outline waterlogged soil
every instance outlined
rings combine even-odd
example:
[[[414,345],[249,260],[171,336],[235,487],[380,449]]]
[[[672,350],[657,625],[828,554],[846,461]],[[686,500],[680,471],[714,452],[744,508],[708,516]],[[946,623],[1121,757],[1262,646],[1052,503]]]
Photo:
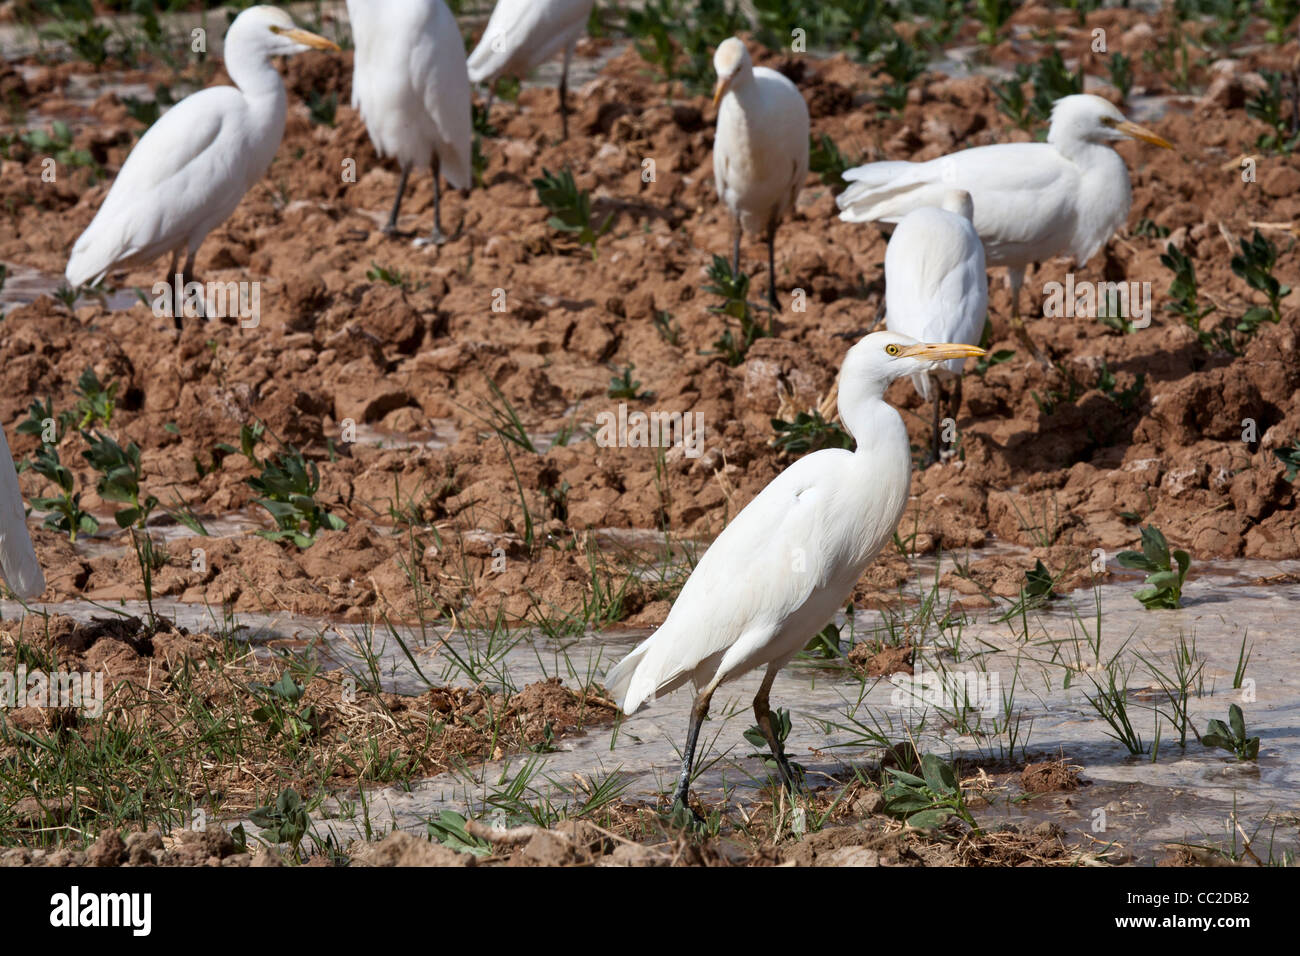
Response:
[[[140,775],[123,781],[151,811],[187,817],[191,805],[222,816],[247,813],[289,788],[306,795],[320,789],[447,772],[459,763],[497,759],[583,732],[581,728],[609,723],[616,711],[610,700],[562,686],[558,678],[538,680],[509,695],[483,687],[428,685],[419,696],[390,693],[354,672],[306,665],[290,668],[285,657],[260,652],[249,643],[165,623],[149,628],[137,617],[107,614],[84,620],[51,613],[0,628],[0,672],[16,676],[17,693],[36,686],[27,679],[34,673],[95,674],[78,698],[36,697],[28,689],[0,718],[0,761],[28,765],[30,781],[7,777],[0,823],[10,841],[28,842],[49,826],[83,827],[113,801],[113,782],[88,772],[73,792],[39,769],[53,756],[38,741],[52,743],[76,766],[97,749],[122,744],[122,762]],[[146,757],[142,768],[133,763],[151,748],[169,753],[166,778],[148,771],[157,762]],[[162,789],[169,780],[174,787],[168,808],[158,809]]]
[[[188,321],[180,334],[145,303],[167,263],[110,277],[111,294],[67,305],[48,294],[142,128],[115,90],[176,81],[169,71],[28,60],[0,65],[0,96],[24,107],[29,125],[64,119],[94,168],[58,164],[54,183],[42,178],[44,155],[17,144],[0,163],[0,259],[24,277],[23,296],[7,290],[0,332],[0,419],[16,458],[31,456],[39,439],[16,431],[37,398],[71,410],[85,369],[118,386],[110,433],[141,446],[145,488],[171,509],[192,509],[214,534],[200,537],[160,512],[153,527],[166,556],[151,582],[156,599],[239,611],[301,614],[355,621],[437,615],[462,623],[657,625],[672,605],[684,562],[792,459],[773,444],[773,421],[816,406],[831,388],[845,352],[882,313],[884,233],[837,221],[833,190],[811,175],[777,246],[776,285],[785,309],[735,366],[714,345],[730,327],[705,288],[711,256],[729,251],[731,226],[713,194],[709,97],[662,84],[633,50],[585,39],[579,53],[600,71],[572,94],[571,138],[561,144],[553,88],[526,85],[517,102],[493,105],[482,187],[443,196],[444,246],[382,235],[398,173],[376,156],[350,100],[351,55],[305,54],[282,64],[291,99],[286,136],[269,173],[203,245],[196,268],[201,280],[258,283],[258,322]],[[1070,65],[1081,59],[1092,91],[1119,100],[1090,44],[1097,25],[1134,63],[1133,110],[1177,149],[1121,143],[1135,193],[1127,228],[1085,267],[1054,259],[1033,269],[1023,298],[1030,333],[1056,366],[1036,364],[1009,331],[1010,295],[996,275],[990,289],[991,349],[1015,354],[965,378],[956,456],[916,471],[899,543],[869,569],[853,596],[859,608],[898,605],[918,554],[964,552],[962,572],[942,576],[956,609],[976,610],[1016,594],[1040,558],[1068,589],[1121,578],[1094,557],[1135,545],[1139,524],[1155,524],[1194,560],[1300,558],[1294,491],[1276,454],[1300,436],[1295,296],[1234,355],[1204,350],[1181,320],[1163,309],[1172,275],[1159,258],[1171,242],[1194,261],[1208,328],[1228,328],[1261,299],[1230,269],[1237,242],[1258,227],[1278,245],[1277,277],[1300,287],[1292,224],[1300,210],[1300,160],[1255,149],[1266,128],[1243,109],[1261,68],[1288,69],[1300,47],[1250,42],[1227,58],[1208,51],[1183,85],[1143,61],[1168,25],[1125,9],[1075,15],[1028,4],[1013,16],[1011,35],[971,71],[929,72],[913,83],[902,114],[883,114],[874,101],[886,79],[843,55],[754,54],[795,81],[809,102],[814,136],[827,133],[850,160],[928,159],[962,147],[1033,138],[997,111],[993,74],[1040,58],[1054,41]],[[140,567],[70,428],[58,450],[103,531],[78,540],[31,525],[48,580],[44,602],[141,600]],[[509,709],[497,690],[441,688],[450,703],[387,694],[364,715],[340,710],[336,672],[312,675],[305,697],[331,730],[386,727],[386,749],[432,773],[455,753],[490,760],[495,750],[482,736],[416,754],[420,729],[477,708]],[[79,648],[60,645],[58,660],[125,669],[146,713],[167,712],[176,648],[212,681],[234,667],[245,685],[272,678],[210,634],[155,632],[147,648],[107,631]],[[258,472],[244,455],[217,450],[254,421],[266,426],[260,457],[292,444],[320,470],[319,505],[347,523],[304,548],[251,533],[273,527],[247,480]],[[1075,280],[1151,283],[1151,326],[1126,335],[1089,318],[1043,318],[1044,285]],[[604,446],[593,440],[598,421],[624,402],[630,411],[697,413],[704,422],[703,451]],[[612,227],[591,253],[550,228],[531,179],[568,166]],[[1083,840],[1025,829],[1028,849],[962,853],[940,840],[945,862],[1077,860]],[[819,862],[756,850],[707,850],[671,838],[667,862]],[[887,395],[904,413],[919,465],[928,458],[930,410],[904,381]],[[564,863],[623,855],[637,823],[615,837],[568,833]],[[578,724],[540,718],[560,689],[542,690],[503,753]],[[420,235],[432,227],[432,188],[427,175],[412,177],[400,226]],[[234,808],[253,808],[274,789],[252,764],[228,781]],[[873,646],[855,661],[875,677],[912,666],[908,653]],[[860,813],[852,837],[808,837],[894,859]],[[166,846],[130,835],[104,859],[162,861]],[[762,245],[747,238],[742,251],[757,301],[768,282]],[[417,861],[422,852],[395,835],[370,862]],[[653,532],[638,550],[608,548],[609,528]],[[307,97],[337,96],[333,125],[313,122]],[[489,859],[520,862],[536,834],[518,835]],[[975,26],[960,28],[953,59],[970,66]],[[610,383],[630,367],[633,397],[610,398]],[[28,498],[53,490],[30,470],[19,479]],[[253,707],[248,691],[228,690],[233,711]],[[1241,155],[1255,157],[1255,181],[1242,182]],[[564,714],[603,704],[555,699]],[[1057,775],[1047,769],[1022,782],[1028,792]],[[76,717],[46,732],[80,733]],[[366,778],[346,769],[334,785]]]

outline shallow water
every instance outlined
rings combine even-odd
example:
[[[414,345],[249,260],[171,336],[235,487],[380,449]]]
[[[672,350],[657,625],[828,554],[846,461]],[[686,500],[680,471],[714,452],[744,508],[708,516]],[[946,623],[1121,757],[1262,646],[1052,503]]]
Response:
[[[1001,707],[1008,696],[1021,723],[1015,757],[1041,760],[1061,756],[1083,768],[1080,790],[1013,803],[1020,789],[995,790],[976,815],[987,827],[1011,822],[1024,828],[1046,818],[1065,827],[1071,840],[1097,850],[1110,845],[1120,858],[1153,863],[1170,843],[1223,844],[1230,834],[1232,813],[1248,835],[1260,828],[1255,852],[1296,848],[1300,804],[1300,656],[1295,653],[1294,618],[1300,598],[1300,562],[1231,561],[1205,565],[1184,587],[1185,607],[1176,611],[1146,611],[1131,597],[1136,583],[1126,580],[1072,593],[1022,618],[997,623],[1006,606],[975,613],[941,633],[934,625],[923,631],[919,673],[969,674],[967,725],[989,737],[956,729],[953,708],[928,699],[908,705],[906,687],[797,662],[777,676],[772,705],[792,710],[791,757],[806,767],[813,786],[878,759],[880,751],[865,740],[872,729],[895,741],[911,736],[920,749],[996,767],[1009,748]],[[525,631],[494,639],[431,627],[424,635],[282,615],[237,615],[240,637],[252,644],[311,648],[326,666],[365,672],[363,648],[374,654],[387,689],[418,694],[430,683],[524,685],[554,675],[575,687],[604,672],[648,631],[586,634],[559,643]],[[426,818],[444,809],[483,814],[496,787],[534,761],[527,797],[564,805],[576,774],[595,779],[616,770],[627,783],[625,798],[653,802],[673,784],[691,697],[685,689],[661,699],[621,723],[559,742],[557,753],[515,756],[465,773],[449,773],[417,782],[408,790],[383,786],[366,791],[370,826],[381,832],[394,826],[423,833]],[[1086,700],[1115,654],[1125,665],[1130,716],[1148,751],[1155,729],[1154,705],[1169,710],[1144,658],[1167,673],[1180,634],[1204,661],[1199,695],[1188,700],[1192,724],[1203,732],[1209,718],[1226,719],[1229,703],[1242,705],[1249,733],[1263,738],[1258,763],[1239,763],[1228,753],[1202,747],[1189,730],[1186,749],[1163,718],[1158,759],[1130,756]],[[753,723],[750,702],[762,676],[756,672],[720,689],[703,734],[696,793],[708,803],[746,804],[766,779],[760,761],[740,734]],[[346,841],[364,832],[354,792],[325,802],[315,823]],[[160,603],[159,609],[190,628],[227,628],[218,610]],[[840,623],[859,640],[884,633],[882,615],[870,610]],[[1244,636],[1250,653],[1243,690],[1231,688]],[[46,607],[82,618],[108,611],[81,602]],[[917,581],[931,581],[933,573],[918,564]],[[141,614],[141,605],[129,603],[116,609]],[[6,601],[0,608],[9,617],[17,608]],[[1100,607],[1100,643],[1094,631]]]
[[[29,304],[44,295],[53,296],[56,291],[68,284],[62,276],[55,276],[21,264],[5,262],[6,278],[0,293],[0,313],[17,306]],[[129,309],[140,301],[134,289],[121,289],[107,294],[105,300],[108,310]],[[84,295],[78,302],[87,301]]]

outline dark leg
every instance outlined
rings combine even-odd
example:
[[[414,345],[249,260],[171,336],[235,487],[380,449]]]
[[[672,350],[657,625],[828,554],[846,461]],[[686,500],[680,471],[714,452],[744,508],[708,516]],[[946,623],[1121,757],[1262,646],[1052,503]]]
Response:
[[[182,272],[182,303],[184,302],[183,291],[185,285],[192,281],[198,281],[195,276],[195,262],[197,254],[197,248],[188,253]],[[206,304],[203,299],[200,299],[200,304],[198,308],[198,318],[207,318],[206,313]],[[179,329],[179,319],[178,324]]]
[[[713,689],[707,688],[698,694],[693,702],[686,746],[684,750],[678,784],[673,799],[673,806],[689,808],[688,797],[693,763],[701,725],[707,715]]]
[[[573,49],[572,44],[565,49],[562,72],[558,87],[559,103],[562,122],[562,141],[567,141],[568,137],[567,83],[567,76]]]
[[[775,665],[768,669],[761,686],[753,702],[753,707],[758,725],[768,743],[771,753],[776,761],[783,784],[789,792],[794,793],[798,788],[793,771],[786,757],[781,743],[775,734],[769,702],[769,693],[778,669]]]
[[[400,235],[397,224],[402,200],[407,183],[408,173],[407,168],[403,167],[401,171],[397,191],[388,222],[382,230],[385,235],[392,236]]]
[[[176,331],[180,332],[182,325],[181,309],[177,308],[178,297],[176,287],[176,282],[181,281],[183,290],[183,280],[178,279],[178,269],[180,261],[180,248],[174,250],[170,262],[169,272],[166,278],[166,283],[171,292],[172,297],[173,319]]]
[[[742,234],[742,228],[739,219],[734,222],[733,239],[732,271],[733,275],[739,273],[740,255],[740,249]]]
[[[435,154],[432,160],[431,164],[435,197],[434,214],[434,227],[430,238],[433,243],[439,245],[446,242],[447,238],[442,229],[440,210],[441,193],[440,180],[440,157]]]
[[[771,227],[768,231],[767,241],[768,249],[769,289],[769,303],[774,311],[780,311],[780,305],[775,290],[774,240],[776,231],[776,227]]]

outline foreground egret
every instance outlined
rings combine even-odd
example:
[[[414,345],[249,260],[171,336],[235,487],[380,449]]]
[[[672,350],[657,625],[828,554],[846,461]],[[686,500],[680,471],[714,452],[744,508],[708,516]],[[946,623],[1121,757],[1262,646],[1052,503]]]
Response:
[[[941,208],[927,207],[916,209],[902,217],[889,240],[884,261],[887,329],[924,341],[942,341],[977,345],[981,339],[987,312],[987,279],[984,250],[973,226],[973,205],[969,193],[956,189],[945,192]],[[933,402],[933,460],[940,461],[940,409],[945,378],[953,378],[952,418],[960,409],[962,359],[954,359],[930,372],[914,374],[911,380],[924,399]]]
[[[839,379],[839,409],[842,422],[857,442],[856,452],[829,448],[802,458],[783,471],[746,506],[708,548],[687,581],[663,625],[607,673],[606,686],[623,711],[630,715],[646,702],[692,681],[697,688],[674,802],[685,805],[700,726],[718,686],[764,664],[768,668],[752,706],[787,787],[794,787],[794,778],[772,725],[768,696],[776,674],[838,612],[867,565],[894,533],[909,495],[911,462],[908,434],[900,415],[882,399],[887,385],[901,376],[921,374],[943,361],[984,354],[980,348],[963,344],[924,344],[901,334],[884,331],[867,335],[847,352]]]
[[[0,568],[5,582],[14,593],[25,599],[34,598],[46,589],[42,570],[35,554],[27,527],[24,502],[18,482],[17,472],[3,430],[0,428]]]
[[[396,236],[399,211],[410,170],[432,169],[434,190],[434,224],[431,239],[436,243],[444,242],[440,214],[440,171],[454,188],[468,190],[472,184],[471,161],[472,138],[471,95],[463,40],[454,16],[442,0],[346,0],[356,46],[351,104],[360,112],[379,156],[397,158],[401,171],[395,200],[384,233]]]
[[[736,220],[732,269],[739,272],[741,233],[765,233],[768,247],[769,301],[774,309],[779,308],[775,290],[774,238],[780,221],[793,207],[809,170],[809,113],[802,95],[790,80],[774,70],[754,66],[743,42],[734,36],[722,42],[714,53],[714,66],[718,77],[713,99],[718,111],[713,161],[717,193]]]
[[[245,193],[267,170],[281,141],[285,124],[287,94],[270,58],[312,49],[339,49],[330,41],[297,27],[287,13],[269,6],[254,6],[240,13],[225,34],[224,62],[234,86],[217,86],[192,94],[161,116],[144,134],[128,156],[93,221],[76,242],[66,268],[66,278],[73,288],[102,280],[109,271],[143,265],[169,252],[173,256],[167,282],[171,285],[182,250],[187,253],[182,275],[188,280],[192,274],[196,253],[205,236],[232,213]]]
[[[578,39],[585,28],[594,6],[594,0],[498,0],[479,42],[468,58],[469,75],[472,82],[492,84],[501,75],[509,75],[522,79],[562,48],[564,59],[558,94],[562,123],[562,139],[568,137],[567,79],[570,62]]]
[[[1095,95],[1079,94],[1064,97],[1054,104],[1047,142],[998,144],[964,150],[921,163],[898,161],[872,163],[846,171],[843,178],[851,184],[837,199],[843,221],[896,223],[913,208],[938,205],[948,188],[967,190],[974,202],[974,226],[984,245],[988,266],[1006,266],[1012,294],[1012,327],[1031,348],[1020,317],[1019,292],[1029,263],[1068,253],[1080,264],[1086,263],[1125,221],[1131,202],[1130,182],[1123,160],[1106,144],[1129,137],[1172,150],[1172,144],[1150,131],[1129,121],[1109,102]]]

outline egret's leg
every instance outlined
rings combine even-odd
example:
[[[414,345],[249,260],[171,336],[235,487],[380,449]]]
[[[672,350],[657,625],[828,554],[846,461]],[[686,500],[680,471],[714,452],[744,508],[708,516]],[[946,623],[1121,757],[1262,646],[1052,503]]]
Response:
[[[776,663],[768,668],[761,686],[753,702],[753,707],[758,725],[768,743],[771,752],[777,764],[783,784],[789,792],[794,793],[798,788],[793,771],[785,755],[783,747],[774,730],[769,702],[769,693],[779,668]]]
[[[403,165],[400,174],[399,181],[396,195],[387,224],[383,228],[383,234],[390,236],[399,235],[398,222],[401,204],[408,179],[408,169]],[[435,188],[436,190],[437,175],[435,171]]]
[[[739,219],[734,220],[733,237],[733,245],[732,270],[733,276],[739,272],[740,258],[740,250],[742,235],[742,227]]]
[[[693,702],[687,740],[683,755],[678,784],[673,799],[673,806],[689,808],[688,795],[693,763],[701,725],[707,715],[711,698],[714,689],[711,685],[700,691]]]
[[[183,277],[178,277],[178,270],[180,263],[180,248],[176,248],[172,253],[169,270],[166,280],[166,285],[171,291],[171,298],[173,313],[174,328],[179,332],[182,326],[181,315],[182,309],[176,307],[178,302],[183,302],[175,285],[180,282],[183,291]]]
[[[182,302],[184,302],[184,297],[183,293],[184,285],[192,281],[198,281],[195,276],[195,263],[198,248],[197,246],[189,250],[182,272]],[[199,312],[198,318],[207,318],[204,299],[200,299]],[[179,329],[179,318],[177,322]]]
[[[433,231],[430,238],[434,244],[441,245],[447,241],[447,236],[443,233],[440,212],[441,193],[440,180],[440,169],[441,163],[440,158],[436,153],[432,159],[431,165],[433,177],[434,194],[434,222]]]
[[[558,88],[559,104],[562,123],[562,141],[567,141],[568,135],[567,81],[568,72],[572,55],[574,51],[574,44],[569,44],[565,49],[561,76]]]
[[[768,253],[769,285],[769,302],[773,311],[780,311],[780,304],[775,289],[775,262],[774,247],[776,227],[769,228],[767,237]]]
[[[491,109],[494,103],[495,91],[495,81],[492,81],[488,86],[487,96],[485,110],[485,118],[490,119],[490,115]]]
[[[1020,312],[1020,292],[1025,274],[1025,267],[1008,267],[1008,276],[1012,298],[1011,327],[1014,334],[1038,362],[1048,364],[1046,357],[1032,340],[1028,333]]]

